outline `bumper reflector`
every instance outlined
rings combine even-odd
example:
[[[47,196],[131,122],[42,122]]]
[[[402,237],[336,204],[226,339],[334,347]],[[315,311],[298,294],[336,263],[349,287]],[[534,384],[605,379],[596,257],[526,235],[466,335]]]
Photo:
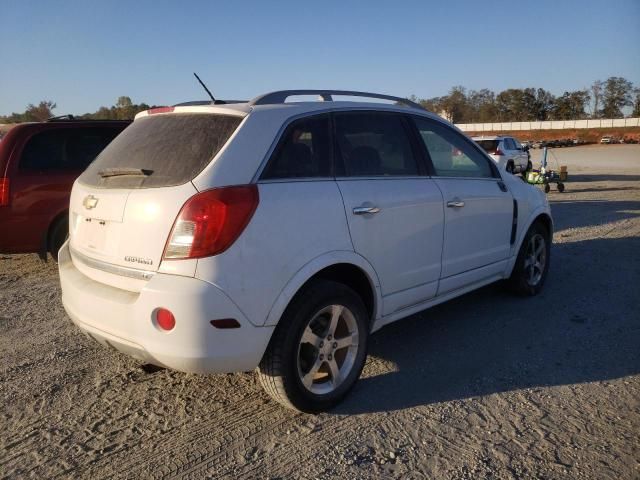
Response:
[[[228,319],[222,319],[212,320],[210,321],[211,325],[215,327],[215,328],[224,329],[240,328],[240,325],[238,321],[234,319],[226,318]]]
[[[171,311],[163,308],[159,308],[156,312],[156,324],[161,330],[168,331],[172,330],[175,326],[175,318]]]

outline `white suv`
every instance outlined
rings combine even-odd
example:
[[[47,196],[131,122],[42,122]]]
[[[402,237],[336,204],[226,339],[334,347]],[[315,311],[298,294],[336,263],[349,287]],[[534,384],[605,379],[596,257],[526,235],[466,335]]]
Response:
[[[270,395],[288,407],[310,412],[329,409],[341,400],[357,380],[365,361],[369,334],[385,325],[495,281],[506,279],[520,294],[535,295],[543,287],[549,264],[553,220],[544,194],[511,175],[502,175],[488,156],[455,127],[405,99],[357,92],[303,90],[271,93],[243,103],[176,106],[149,110],[138,115],[133,123],[107,147],[74,184],[70,204],[70,237],[59,253],[64,308],[79,328],[98,341],[145,362],[187,372],[229,372],[258,370],[261,383]],[[394,104],[333,101],[332,94],[390,99]],[[290,96],[317,94],[325,101],[285,103]]]
[[[504,169],[507,173],[521,173],[531,169],[532,166],[528,152],[515,138],[506,136],[483,136],[481,137],[473,137],[473,140],[481,146],[500,168]]]

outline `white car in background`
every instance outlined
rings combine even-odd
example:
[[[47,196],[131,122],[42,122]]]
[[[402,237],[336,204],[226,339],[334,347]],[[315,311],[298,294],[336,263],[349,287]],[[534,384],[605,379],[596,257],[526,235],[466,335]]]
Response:
[[[507,173],[521,173],[531,169],[531,164],[527,150],[513,137],[505,136],[482,136],[471,138],[481,146],[500,168],[504,169]]]
[[[213,373],[257,370],[261,383],[273,398],[289,407],[313,413],[335,406],[356,383],[365,361],[369,334],[385,325],[498,280],[507,279],[514,291],[533,296],[543,288],[549,265],[553,224],[545,194],[511,175],[501,173],[485,152],[450,124],[406,99],[358,92],[300,90],[275,92],[244,103],[226,104],[221,102],[158,108],[138,114],[134,122],[110,144],[74,183],[70,203],[69,239],[58,253],[63,305],[74,323],[94,340],[145,362],[187,372]],[[335,95],[381,98],[394,103],[334,102]],[[295,95],[318,95],[325,101],[289,103],[284,101]]]

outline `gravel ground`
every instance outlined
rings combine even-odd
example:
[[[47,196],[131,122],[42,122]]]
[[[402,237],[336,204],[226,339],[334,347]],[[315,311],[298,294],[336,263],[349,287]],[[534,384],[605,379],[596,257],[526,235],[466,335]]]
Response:
[[[0,256],[0,397],[0,478],[153,478],[157,477],[208,478],[566,478],[623,479],[640,478],[640,170],[640,146],[615,145],[554,150],[555,154],[573,175],[565,193],[549,193],[556,225],[551,271],[543,294],[527,299],[512,297],[495,284],[387,327],[373,335],[364,376],[345,403],[333,412],[315,416],[292,413],[269,400],[251,374],[200,376],[161,370],[147,374],[135,361],[93,343],[75,329],[62,310],[56,265],[41,263],[35,255]]]

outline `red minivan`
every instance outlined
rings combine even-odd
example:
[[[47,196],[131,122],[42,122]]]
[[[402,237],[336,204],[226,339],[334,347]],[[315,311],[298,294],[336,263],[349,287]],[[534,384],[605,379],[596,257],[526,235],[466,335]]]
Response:
[[[68,209],[70,193],[74,181],[93,160],[130,122],[120,121],[56,120],[46,122],[21,124],[13,128],[0,141],[0,254],[37,252],[44,260],[48,251],[57,260],[57,253],[68,235]]]

